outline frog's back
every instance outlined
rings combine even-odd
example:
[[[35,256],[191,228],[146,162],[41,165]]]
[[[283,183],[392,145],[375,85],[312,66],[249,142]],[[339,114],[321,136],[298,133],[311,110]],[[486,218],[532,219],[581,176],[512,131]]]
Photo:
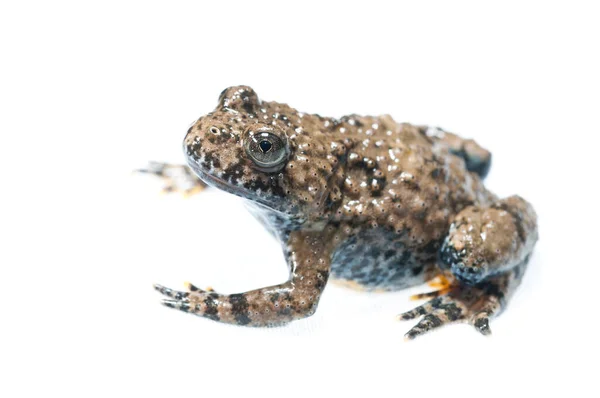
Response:
[[[331,128],[332,135],[337,136],[349,146],[347,157],[338,178],[342,198],[333,219],[353,230],[351,234],[340,246],[335,254],[332,269],[334,277],[354,282],[368,289],[396,289],[420,283],[436,273],[437,252],[447,231],[451,218],[463,208],[472,204],[489,202],[494,197],[485,188],[479,176],[467,170],[463,159],[451,153],[447,147],[426,135],[423,128],[403,123],[396,123],[390,116],[372,117],[360,117],[352,115],[340,119]]]
[[[332,128],[332,133],[351,143],[343,169],[343,181],[338,181],[343,198],[337,213],[340,219],[352,219],[392,226],[399,231],[409,227],[420,230],[421,239],[428,241],[445,233],[449,218],[468,205],[488,202],[494,197],[485,188],[479,176],[467,170],[463,159],[451,153],[447,147],[426,135],[423,128],[405,123],[396,123],[390,116],[370,117],[360,117],[352,115],[340,119]]]

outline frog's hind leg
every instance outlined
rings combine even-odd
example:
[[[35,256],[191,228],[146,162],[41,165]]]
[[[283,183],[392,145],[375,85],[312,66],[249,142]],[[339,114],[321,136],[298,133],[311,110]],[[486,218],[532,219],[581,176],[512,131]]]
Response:
[[[399,319],[408,320],[422,316],[421,321],[406,334],[406,338],[410,339],[446,324],[454,322],[469,322],[481,333],[490,335],[489,319],[500,313],[519,284],[538,236],[536,216],[532,206],[517,195],[497,201],[488,206],[470,206],[462,210],[454,219],[449,232],[440,250],[440,266],[452,274],[454,280],[449,287],[442,287],[441,291],[423,294],[418,298],[433,298],[430,301],[412,310],[399,315]]]
[[[419,131],[434,141],[448,148],[451,153],[464,159],[467,169],[478,174],[481,178],[485,178],[491,167],[492,156],[491,152],[482,147],[472,139],[465,139],[455,134],[445,131],[441,128],[428,126],[420,126]]]
[[[182,193],[186,198],[202,191],[206,188],[206,184],[199,179],[187,165],[175,165],[159,162],[149,162],[145,168],[136,170],[136,172],[150,174],[158,177],[163,180],[164,185],[162,189],[162,193],[168,193],[177,192]]]

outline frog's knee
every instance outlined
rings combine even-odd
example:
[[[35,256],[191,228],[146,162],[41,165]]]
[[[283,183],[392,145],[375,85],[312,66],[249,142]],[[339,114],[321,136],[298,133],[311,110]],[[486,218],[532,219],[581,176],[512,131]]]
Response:
[[[480,247],[476,241],[474,245],[464,245],[456,241],[456,234],[451,233],[444,242],[440,250],[439,254],[441,266],[450,270],[455,277],[461,282],[471,285],[479,283],[489,275],[489,265],[479,253]]]
[[[461,211],[454,219],[449,232],[439,252],[441,266],[450,270],[456,278],[465,283],[476,284],[491,276],[508,270],[523,262],[526,257],[530,254],[537,239],[537,229],[535,213],[530,205],[520,197],[515,196],[498,201],[488,207],[469,206]]]

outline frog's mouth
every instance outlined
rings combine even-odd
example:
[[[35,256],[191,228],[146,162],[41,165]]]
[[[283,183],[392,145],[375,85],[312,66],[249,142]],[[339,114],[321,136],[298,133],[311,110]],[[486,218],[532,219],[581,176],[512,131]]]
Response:
[[[288,213],[279,210],[268,200],[257,195],[253,192],[230,183],[203,170],[197,163],[192,160],[187,163],[197,176],[199,178],[208,185],[229,193],[250,201],[270,211],[277,213],[283,217],[288,218],[295,218]]]
[[[226,182],[226,181],[219,178],[202,170],[195,162],[188,162],[188,164],[197,176],[199,178],[208,185],[238,196],[242,196],[242,188],[237,187]]]

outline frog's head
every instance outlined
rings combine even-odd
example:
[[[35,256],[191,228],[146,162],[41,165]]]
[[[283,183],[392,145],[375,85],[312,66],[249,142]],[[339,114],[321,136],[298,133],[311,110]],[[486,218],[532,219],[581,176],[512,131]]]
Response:
[[[200,178],[208,184],[253,201],[272,210],[300,220],[317,219],[323,216],[331,195],[328,188],[328,182],[339,159],[333,154],[340,149],[328,140],[322,129],[324,119],[314,115],[304,115],[286,105],[273,102],[261,102],[254,90],[246,86],[235,86],[224,90],[219,97],[219,103],[214,111],[200,118],[189,130],[184,141],[184,149],[189,165]],[[340,193],[336,188],[334,197]]]

